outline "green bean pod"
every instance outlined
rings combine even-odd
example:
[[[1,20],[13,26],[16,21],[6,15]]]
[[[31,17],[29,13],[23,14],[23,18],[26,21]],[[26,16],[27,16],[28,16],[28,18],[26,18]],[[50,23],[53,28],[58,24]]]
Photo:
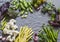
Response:
[[[27,9],[28,5],[26,1],[25,0],[23,3],[24,7],[26,7]]]
[[[25,10],[25,8],[23,4],[21,2],[20,4],[20,8],[23,10]]]
[[[20,15],[21,16],[26,12],[23,10],[19,13]]]
[[[32,13],[33,13],[33,9],[29,7],[29,11]]]

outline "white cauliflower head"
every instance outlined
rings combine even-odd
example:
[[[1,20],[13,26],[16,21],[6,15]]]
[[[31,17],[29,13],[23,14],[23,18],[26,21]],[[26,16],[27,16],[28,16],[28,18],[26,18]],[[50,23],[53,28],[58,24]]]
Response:
[[[16,20],[12,19],[11,18],[10,22],[16,23]]]

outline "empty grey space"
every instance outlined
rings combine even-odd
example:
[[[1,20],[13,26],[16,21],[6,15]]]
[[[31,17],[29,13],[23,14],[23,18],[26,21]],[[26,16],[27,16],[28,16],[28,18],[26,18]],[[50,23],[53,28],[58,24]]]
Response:
[[[29,13],[28,17],[25,19],[21,19],[21,17],[17,17],[16,19],[17,23],[16,23],[18,26],[19,27],[26,25],[27,25],[27,26],[32,28],[34,33],[38,33],[39,30],[42,29],[41,27],[43,23],[46,24],[48,24],[48,20],[51,18],[46,14],[47,15],[43,15],[39,10],[38,12],[36,11],[35,10],[33,14]],[[59,8],[60,6],[60,0],[52,0],[52,3],[57,7],[55,8]],[[8,1],[11,1],[9,0],[0,0],[0,6],[4,3]],[[59,32],[58,41],[56,42],[60,42],[60,34]],[[48,0],[49,3],[51,0]],[[1,32],[0,30],[0,34],[1,36]],[[18,30],[19,30],[19,29],[18,28]],[[0,40],[0,42],[1,42],[1,41]]]

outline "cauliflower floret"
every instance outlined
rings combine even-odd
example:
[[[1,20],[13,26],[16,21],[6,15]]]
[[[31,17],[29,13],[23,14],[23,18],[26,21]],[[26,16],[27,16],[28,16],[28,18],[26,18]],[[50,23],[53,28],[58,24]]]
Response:
[[[9,22],[7,23],[11,26],[15,24],[13,22]]]
[[[16,37],[19,33],[20,32],[16,31],[13,30],[14,37],[15,35]]]
[[[14,41],[16,36],[18,35],[16,34],[14,35],[10,35],[7,37],[7,41],[8,40],[11,42],[13,42]]]
[[[3,33],[6,34],[7,34],[7,30],[8,29],[4,28]]]
[[[19,27],[17,25],[13,25],[11,26],[12,30],[15,30]]]
[[[12,30],[7,30],[9,29],[4,28],[3,32],[4,34],[8,34],[12,35]]]
[[[6,40],[11,41],[9,42],[13,42],[12,37],[11,39],[11,35],[9,35]]]
[[[16,23],[16,20],[12,19],[6,24],[6,25],[3,31],[4,34],[9,34],[7,38],[7,40],[10,40],[8,41],[13,42],[14,41],[16,36],[17,36],[19,32],[17,30],[15,30],[19,27],[13,23]],[[13,36],[12,37],[12,35],[13,35]]]
[[[10,22],[16,23],[16,20],[12,19],[11,18]]]

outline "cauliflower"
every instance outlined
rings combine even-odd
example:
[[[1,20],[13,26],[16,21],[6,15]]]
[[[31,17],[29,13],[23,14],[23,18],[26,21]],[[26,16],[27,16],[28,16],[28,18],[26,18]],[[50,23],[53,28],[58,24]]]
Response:
[[[11,18],[10,22],[16,23],[16,20],[12,19]]]
[[[13,25],[11,26],[13,30],[17,29],[19,27],[17,25]]]
[[[7,40],[10,40],[8,41],[12,42],[16,39],[15,38],[18,34],[19,33],[17,29],[19,27],[15,24],[16,22],[16,20],[12,19],[6,24],[6,25],[3,31],[4,34],[10,34],[7,36]],[[12,35],[13,35],[13,36],[12,37]]]

